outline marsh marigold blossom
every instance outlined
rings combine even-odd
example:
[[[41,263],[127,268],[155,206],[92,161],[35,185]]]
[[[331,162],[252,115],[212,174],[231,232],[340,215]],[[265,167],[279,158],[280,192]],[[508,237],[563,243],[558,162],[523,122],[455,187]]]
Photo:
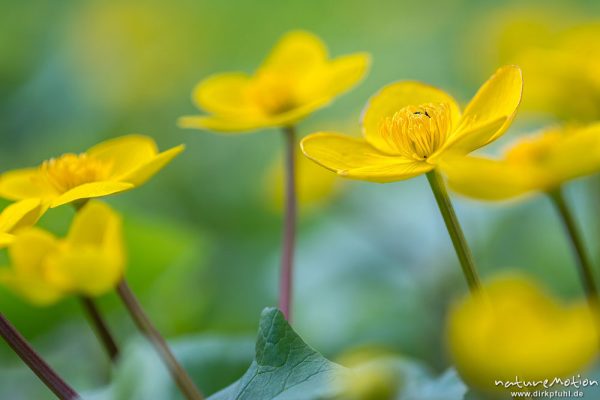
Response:
[[[151,138],[140,135],[129,135],[103,142],[80,154],[68,153],[44,162],[38,167],[10,171],[0,175],[0,196],[12,200],[38,198],[51,207],[55,207],[76,201],[104,196],[129,190],[143,184],[185,149],[183,144],[160,153],[155,142]]]
[[[274,48],[266,60],[253,75],[242,73],[225,73],[212,76],[201,82],[193,91],[193,100],[197,107],[209,113],[205,116],[191,116],[180,118],[179,125],[185,128],[197,128],[225,132],[237,132],[250,131],[262,128],[288,126],[293,124],[331,102],[333,98],[348,90],[363,78],[368,68],[370,58],[364,53],[353,54],[330,59],[326,47],[317,36],[304,31],[294,31],[285,35]]]
[[[479,90],[462,114],[455,100],[449,95],[441,90],[419,82],[403,81],[388,85],[372,97],[365,109],[362,121],[364,139],[354,138],[335,133],[323,132],[312,134],[303,139],[301,143],[304,154],[322,166],[348,178],[380,182],[388,182],[407,179],[426,173],[438,167],[440,159],[448,153],[468,153],[487,144],[502,135],[512,122],[521,98],[522,88],[522,77],[520,69],[515,66],[505,66],[497,71]]]
[[[123,275],[125,260],[122,239],[122,227],[121,218],[107,205],[98,201],[91,201],[76,214],[66,238],[58,238],[48,232],[36,227],[20,231],[8,248],[11,267],[0,269],[0,282],[36,305],[49,305],[69,294],[79,294],[92,297],[100,295],[114,288]]]
[[[567,121],[595,121],[600,119],[600,75],[598,71],[600,67],[600,24],[597,20],[585,18],[568,2],[545,3],[536,6],[529,2],[518,2],[516,7],[503,7],[473,20],[478,21],[469,31],[468,45],[464,46],[469,55],[476,53],[478,63],[471,63],[471,57],[461,57],[470,62],[470,67],[477,66],[481,69],[500,63],[516,63],[523,69],[527,81],[521,110],[538,114],[546,113]],[[477,76],[478,71],[470,70],[471,75]]]
[[[450,352],[457,370],[467,383],[482,390],[500,390],[495,384],[495,380],[514,382],[516,376],[521,381],[539,381],[570,377],[577,374],[590,365],[598,354],[598,335],[595,320],[586,302],[582,301],[567,305],[548,295],[532,281],[518,274],[497,279],[486,285],[484,295],[470,295],[456,305],[450,313],[447,333]]]
[[[493,159],[482,157],[463,157],[456,159],[448,159],[444,171],[447,175],[450,187],[457,192],[472,197],[489,200],[499,200],[536,192],[550,192],[558,188],[564,182],[600,171],[600,122],[585,126],[569,126],[562,128],[553,128],[532,136],[520,139],[506,151],[501,159]]]

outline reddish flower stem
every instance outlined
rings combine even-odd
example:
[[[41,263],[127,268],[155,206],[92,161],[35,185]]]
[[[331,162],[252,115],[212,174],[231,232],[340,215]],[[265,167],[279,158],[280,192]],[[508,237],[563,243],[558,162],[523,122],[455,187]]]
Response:
[[[119,358],[119,349],[110,331],[106,322],[102,316],[93,299],[86,297],[81,297],[81,302],[84,309],[89,318],[89,319],[99,340],[105,349],[108,356],[113,364]]]
[[[0,315],[0,335],[5,341],[22,360],[57,397],[62,400],[72,400],[81,398],[77,392],[73,389],[44,361],[17,330],[1,312]]]
[[[152,323],[144,311],[141,305],[124,279],[117,285],[117,292],[133,320],[140,331],[144,334],[154,347],[166,365],[173,379],[181,391],[188,400],[204,400],[204,397],[187,373],[174,356],[165,340]]]
[[[279,307],[287,320],[291,321],[293,290],[293,268],[296,224],[297,214],[296,173],[296,132],[294,126],[290,126],[283,129],[285,144],[285,168],[286,172],[285,191],[285,215],[283,225],[283,245],[281,261],[280,280],[280,292]]]

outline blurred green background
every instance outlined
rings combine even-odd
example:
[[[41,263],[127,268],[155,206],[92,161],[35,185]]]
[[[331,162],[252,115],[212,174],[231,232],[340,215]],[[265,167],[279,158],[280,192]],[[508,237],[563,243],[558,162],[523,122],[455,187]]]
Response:
[[[565,120],[584,122],[600,118],[600,55],[592,53],[567,66],[536,57],[535,49],[581,55],[579,48],[563,38],[575,31],[576,43],[600,44],[600,4],[597,0],[561,2],[541,1],[444,0],[423,2],[392,0],[328,0],[280,1],[220,0],[22,1],[0,0],[0,157],[2,170],[30,166],[65,152],[79,152],[104,139],[135,132],[153,136],[163,149],[185,142],[188,150],[144,187],[108,200],[125,218],[129,258],[128,277],[159,329],[175,342],[206,393],[211,393],[235,380],[249,365],[260,309],[276,304],[280,238],[280,211],[272,205],[268,174],[280,156],[281,135],[274,130],[248,135],[223,136],[177,128],[177,117],[196,112],[189,97],[195,83],[214,72],[254,70],[285,31],[304,28],[321,36],[334,56],[364,50],[373,55],[372,71],[361,85],[300,124],[301,135],[323,129],[359,134],[359,113],[369,96],[386,83],[403,79],[418,79],[442,87],[465,104],[479,86],[501,63],[525,63],[525,102],[513,128],[491,151],[497,150],[522,133]],[[341,181],[335,194],[302,213],[296,260],[295,327],[308,343],[333,360],[355,347],[376,346],[421,362],[435,374],[449,367],[442,334],[447,307],[466,290],[457,261],[424,178],[384,185]],[[505,204],[486,204],[458,198],[455,204],[482,274],[487,277],[511,268],[525,269],[565,299],[582,295],[571,255],[550,205],[543,197]],[[112,372],[74,298],[47,309],[34,308],[0,288],[0,308],[73,385],[90,391],[103,387]],[[52,398],[5,346],[0,346],[0,398],[14,400]],[[596,261],[600,261],[597,177],[573,182],[567,190]],[[132,358],[150,355],[135,350],[144,346],[112,293],[100,301],[121,343],[131,351]],[[61,208],[47,213],[41,224],[57,233],[65,233],[73,212]]]

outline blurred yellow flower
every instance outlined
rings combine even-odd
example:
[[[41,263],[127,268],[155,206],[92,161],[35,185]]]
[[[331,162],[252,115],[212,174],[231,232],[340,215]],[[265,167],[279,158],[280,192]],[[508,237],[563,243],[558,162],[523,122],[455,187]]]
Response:
[[[488,200],[500,200],[534,192],[551,192],[565,182],[575,178],[595,173],[600,171],[600,122],[590,125],[577,127],[571,126],[546,130],[537,135],[520,139],[507,151],[502,159],[496,160],[480,157],[472,157],[448,158],[442,162],[444,171],[448,178],[451,189],[468,196]]]
[[[523,98],[523,110],[534,113],[547,113],[564,120],[593,121],[600,119],[600,75],[598,71],[600,67],[600,23],[584,21],[571,6],[566,4],[557,8],[545,4],[540,7],[522,6],[512,7],[491,13],[488,18],[479,18],[481,22],[474,27],[469,39],[475,43],[466,47],[471,55],[475,53],[482,56],[477,59],[483,62],[482,68],[499,63],[515,63],[522,67],[527,85]]]
[[[211,114],[206,116],[190,116],[181,118],[179,122],[180,127],[206,129],[224,132],[252,131],[260,128],[289,126],[331,102],[333,98],[348,90],[364,77],[369,65],[369,56],[363,52],[329,59],[326,47],[318,37],[310,33],[301,31],[293,31],[288,33],[280,40],[262,66],[251,76],[244,73],[225,73],[212,76],[201,82],[194,90],[193,100],[198,107]]]
[[[298,148],[296,159],[296,181],[297,199],[301,210],[306,210],[313,209],[326,202],[334,196],[340,182],[338,177],[334,174],[326,170],[304,157]],[[264,186],[269,206],[278,211],[283,210],[285,197],[284,178],[285,172],[282,160],[282,155],[271,166],[267,172],[264,181]]]
[[[114,288],[123,275],[125,260],[123,247],[121,219],[110,207],[100,201],[92,201],[85,205],[75,216],[66,239],[60,239],[37,227],[21,230],[8,248],[11,267],[0,269],[0,282],[34,304],[42,306],[54,303],[66,295],[74,293],[90,296],[99,296]]]
[[[393,360],[393,353],[382,348],[365,347],[350,350],[342,354],[336,361],[339,364],[352,370],[351,374],[341,374],[334,379],[334,384],[342,393],[340,397],[346,400],[392,400],[397,398],[399,383],[394,367],[387,360]]]
[[[34,225],[47,209],[41,202],[39,199],[27,199],[12,204],[6,207],[0,214],[0,247],[3,247],[13,242],[15,236],[14,235],[17,231]]]
[[[140,135],[129,135],[103,142],[80,154],[69,153],[46,161],[36,168],[21,169],[7,172],[0,176],[0,196],[12,200],[39,198],[52,208],[79,200],[104,196],[128,190],[143,184],[167,164],[185,148],[181,145],[159,153],[156,144],[151,138]]]
[[[371,98],[365,110],[362,122],[364,139],[354,138],[335,133],[321,132],[310,135],[301,141],[303,153],[312,160],[344,177],[379,182],[388,182],[412,178],[430,171],[437,167],[442,156],[450,152],[468,153],[487,144],[503,134],[512,122],[521,98],[522,88],[522,77],[520,69],[515,66],[506,66],[501,68],[483,85],[462,114],[455,100],[449,95],[441,90],[419,82],[405,81],[394,83],[385,87]]]
[[[565,378],[582,371],[594,360],[598,353],[598,340],[597,325],[585,300],[567,306],[547,294],[531,280],[519,275],[512,275],[499,278],[486,285],[484,294],[470,295],[457,304],[450,313],[447,332],[450,352],[457,370],[467,383],[482,390],[499,390],[496,380],[513,382],[517,378],[521,381],[538,381],[546,379]]]

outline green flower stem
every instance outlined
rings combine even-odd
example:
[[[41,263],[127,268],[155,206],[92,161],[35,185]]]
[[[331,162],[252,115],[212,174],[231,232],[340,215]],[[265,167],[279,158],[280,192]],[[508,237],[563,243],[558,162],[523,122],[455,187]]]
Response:
[[[104,347],[108,356],[113,364],[119,358],[119,349],[107,324],[100,312],[93,299],[82,296],[80,298],[83,308],[88,316],[89,321],[93,327],[97,337]]]
[[[165,340],[154,326],[143,310],[139,302],[125,280],[123,278],[117,287],[117,292],[126,308],[140,331],[146,336],[163,360],[168,368],[174,380],[181,391],[188,400],[204,400],[203,396],[190,377],[176,359]]]
[[[285,214],[283,226],[283,246],[281,262],[280,281],[280,291],[279,308],[283,313],[287,320],[291,321],[291,314],[293,291],[293,268],[297,211],[296,176],[296,132],[295,127],[290,126],[283,129],[285,141],[285,153],[286,158],[285,163],[286,176],[285,189]]]
[[[443,180],[435,169],[426,174],[428,180],[449,234],[458,257],[464,274],[471,292],[478,292],[481,288],[481,284],[474,265],[473,258],[449,197]]]
[[[583,243],[583,240],[577,228],[575,220],[567,204],[561,187],[560,187],[548,193],[560,217],[566,232],[569,237],[572,248],[576,257],[580,275],[588,298],[595,304],[598,299],[598,288],[591,263]]]
[[[22,360],[57,397],[62,400],[72,400],[81,398],[77,392],[73,389],[44,361],[17,330],[1,312],[0,315],[0,335],[5,341]]]

